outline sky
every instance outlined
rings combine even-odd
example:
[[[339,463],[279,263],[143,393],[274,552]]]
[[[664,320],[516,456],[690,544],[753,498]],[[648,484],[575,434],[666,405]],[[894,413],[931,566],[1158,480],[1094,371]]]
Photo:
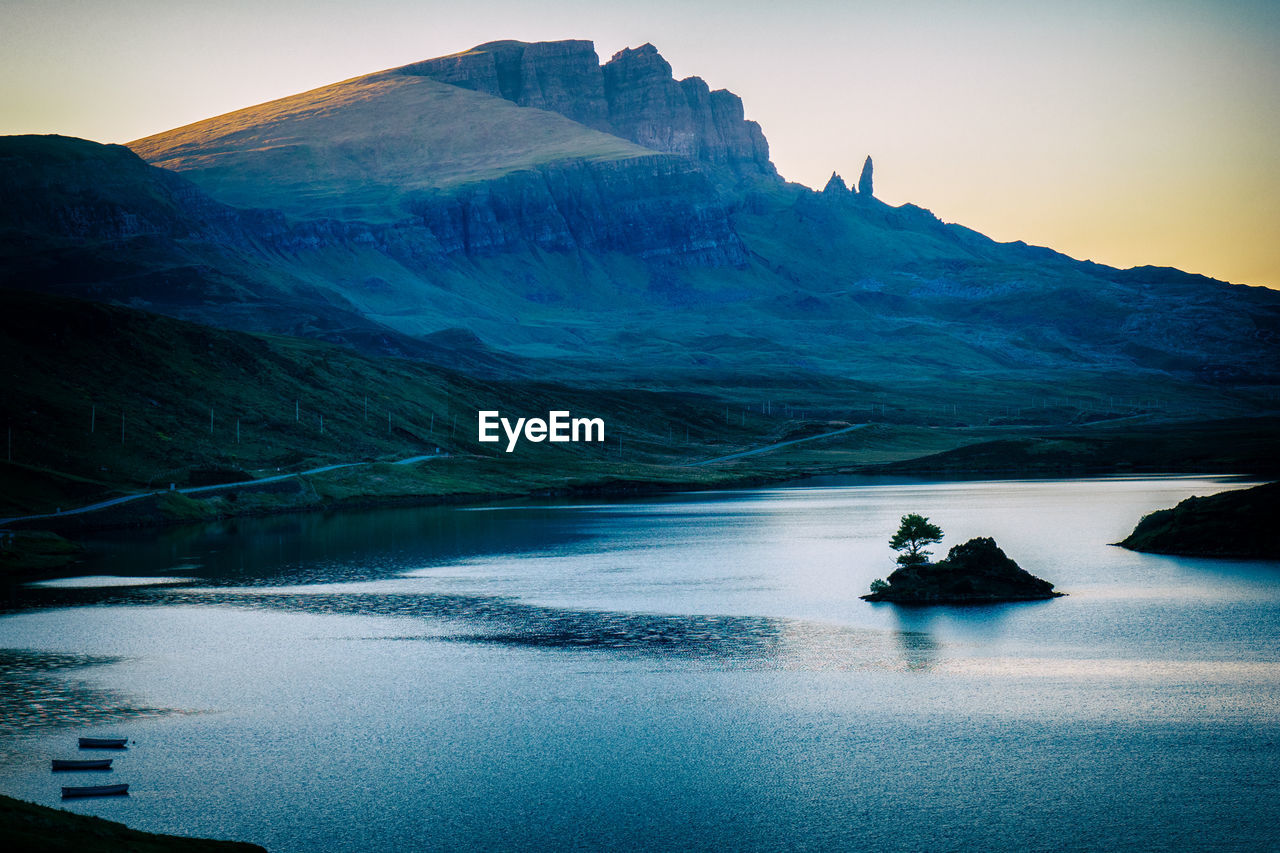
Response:
[[[892,204],[911,202],[1002,241],[1021,240],[1115,266],[1163,264],[1236,282],[1280,288],[1280,0],[1136,0],[1049,2],[887,0],[791,2],[664,0],[468,0],[443,3],[432,0],[0,0],[0,133],[57,133],[113,143],[129,140],[332,82],[497,40],[591,39],[603,61],[621,48],[653,42],[680,77],[695,75],[742,96],[748,117],[761,123],[778,169],[789,180],[820,189],[833,170],[854,181],[867,154],[874,156],[876,196]]]

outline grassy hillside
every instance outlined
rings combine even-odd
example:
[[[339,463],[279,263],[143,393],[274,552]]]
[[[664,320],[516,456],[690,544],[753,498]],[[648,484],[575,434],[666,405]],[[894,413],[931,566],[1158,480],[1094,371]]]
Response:
[[[129,147],[153,164],[184,173],[217,199],[233,206],[277,209],[296,217],[393,221],[409,215],[402,202],[415,194],[493,179],[511,172],[570,159],[615,160],[652,155],[652,151],[547,111],[520,107],[500,98],[420,77],[372,75],[340,83],[219,116],[129,143]]]
[[[0,471],[0,514],[68,508],[125,492],[252,478],[339,462],[393,460],[441,450],[454,456],[446,462],[342,472],[316,478],[310,493],[335,497],[517,493],[610,481],[716,482],[723,474],[670,467],[782,438],[791,423],[784,416],[733,410],[711,395],[483,381],[420,361],[362,356],[342,347],[304,339],[229,332],[121,307],[0,289],[0,351],[8,442]],[[521,444],[514,453],[477,441],[476,411],[493,408],[513,417],[543,416],[552,408],[606,420],[606,444]]]

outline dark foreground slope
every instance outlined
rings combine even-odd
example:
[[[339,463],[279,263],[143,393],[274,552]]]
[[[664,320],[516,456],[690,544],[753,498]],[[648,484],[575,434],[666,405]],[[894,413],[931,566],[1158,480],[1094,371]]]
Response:
[[[0,843],[8,850],[29,853],[118,853],[125,850],[134,853],[265,853],[265,849],[257,845],[237,842],[187,838],[143,832],[131,829],[120,823],[46,807],[0,796]]]
[[[1280,560],[1280,483],[1270,483],[1248,489],[1226,492],[1206,497],[1191,497],[1168,509],[1160,510],[1143,517],[1131,534],[1118,544],[1131,550],[1153,553],[1189,556],[1231,557]]]
[[[326,285],[325,270],[298,263],[297,249],[320,239],[311,229],[291,227],[279,212],[234,208],[213,200],[182,176],[149,166],[126,147],[57,136],[0,137],[0,286],[94,299],[142,308],[197,322],[249,331],[270,331],[339,343],[366,352],[414,357],[477,370],[511,367],[466,338],[411,338],[370,319]]]

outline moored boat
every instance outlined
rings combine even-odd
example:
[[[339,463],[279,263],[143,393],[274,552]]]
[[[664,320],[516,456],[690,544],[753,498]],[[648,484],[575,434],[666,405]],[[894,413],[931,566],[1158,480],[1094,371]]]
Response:
[[[51,762],[53,771],[83,770],[110,770],[113,759],[64,760],[59,760],[55,759]]]
[[[104,738],[82,737],[79,740],[79,747],[83,749],[89,748],[100,749],[125,749],[127,740],[126,738]]]
[[[84,786],[62,787],[62,798],[82,797],[128,795],[128,784],[118,784],[116,785]]]

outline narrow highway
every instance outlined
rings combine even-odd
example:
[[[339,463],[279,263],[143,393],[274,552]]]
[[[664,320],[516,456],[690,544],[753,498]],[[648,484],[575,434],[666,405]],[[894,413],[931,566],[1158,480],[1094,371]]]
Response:
[[[790,440],[777,443],[749,450],[739,452],[694,463],[689,463],[684,467],[696,467],[767,452],[795,444],[826,438],[846,433],[863,428],[870,424],[863,423],[854,425],[831,432]]]
[[[303,471],[270,476],[265,478],[195,487],[190,487],[173,490],[179,493],[190,494],[247,486],[252,486],[345,468],[379,463],[373,462],[354,462],[327,465]],[[129,495],[59,512],[20,516],[0,519],[0,526],[19,521],[56,518],[93,512],[139,499],[150,495],[165,494],[162,490]],[[396,461],[390,464],[405,465],[427,460],[448,457],[447,453],[420,455]]]

